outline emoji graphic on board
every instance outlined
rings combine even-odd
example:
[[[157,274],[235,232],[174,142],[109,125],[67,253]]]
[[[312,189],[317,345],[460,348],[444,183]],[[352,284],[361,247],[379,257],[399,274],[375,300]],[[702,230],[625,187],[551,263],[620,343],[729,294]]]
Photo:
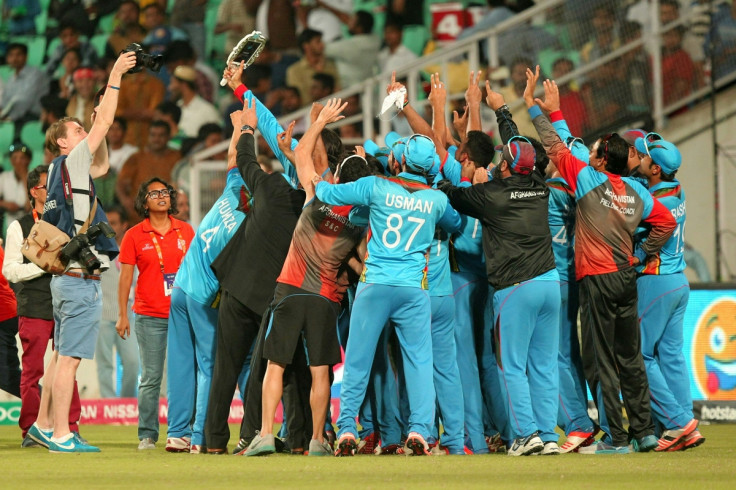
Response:
[[[693,365],[695,381],[707,400],[736,400],[736,299],[728,297],[721,297],[712,302],[699,318],[694,334],[691,360]]]

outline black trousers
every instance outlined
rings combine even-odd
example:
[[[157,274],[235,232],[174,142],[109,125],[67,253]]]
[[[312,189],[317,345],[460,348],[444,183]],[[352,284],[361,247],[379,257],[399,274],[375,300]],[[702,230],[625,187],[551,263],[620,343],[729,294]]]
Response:
[[[650,409],[649,387],[641,351],[641,341],[637,310],[636,274],[633,268],[624,271],[584,277],[580,282],[580,308],[583,349],[583,366],[585,375],[599,411],[603,410],[607,419],[614,446],[624,446],[628,444],[628,433],[624,428],[619,395],[621,391],[629,421],[631,435],[639,439],[654,432]]]
[[[16,340],[16,336],[18,332],[18,316],[0,322],[0,389],[20,398],[20,382],[21,372]]]
[[[216,337],[217,345],[205,427],[205,437],[208,448],[217,449],[226,448],[229,440],[230,432],[228,424],[229,411],[239,376],[243,368],[246,358],[258,333],[261,317],[241,303],[226,290],[223,290],[220,304]]]
[[[304,344],[301,341],[297,343],[292,364],[285,369],[283,381],[283,391],[282,398],[287,425],[288,434],[286,440],[287,445],[291,448],[307,448],[311,435],[312,429],[311,410],[309,402],[309,394],[311,386],[311,375],[308,368],[304,349],[299,347]],[[244,413],[240,433],[242,439],[251,440],[261,427],[262,409],[262,393],[263,381],[267,366],[267,360],[263,358],[263,349],[271,314],[270,306],[263,316],[258,335],[251,360],[250,371],[246,385],[244,401]]]

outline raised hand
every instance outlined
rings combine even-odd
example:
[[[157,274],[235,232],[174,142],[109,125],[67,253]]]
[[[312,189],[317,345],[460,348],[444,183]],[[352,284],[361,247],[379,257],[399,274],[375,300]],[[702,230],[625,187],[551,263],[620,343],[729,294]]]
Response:
[[[535,99],[536,103],[539,105],[541,109],[547,113],[551,113],[560,110],[560,105],[559,90],[555,81],[547,79],[543,82],[545,97],[544,101],[538,98]]]
[[[428,99],[432,107],[440,110],[445,106],[447,95],[445,84],[440,80],[439,73],[433,73],[430,77],[431,90]]]
[[[465,93],[465,99],[467,104],[470,105],[476,104],[478,107],[482,100],[482,94],[479,85],[479,81],[481,76],[481,72],[480,70],[476,72],[471,71],[469,75],[468,87]]]
[[[121,76],[126,73],[136,65],[136,56],[135,52],[129,51],[120,54],[115,63],[112,69],[111,73],[115,73]]]
[[[394,91],[396,90],[400,90],[401,88],[405,88],[403,84],[399,82],[396,81],[396,73],[397,72],[393,71],[391,77],[391,82],[388,84],[387,89],[387,94],[389,94]],[[405,96],[404,104],[408,101],[408,92]]]
[[[241,61],[238,66],[234,68],[230,66],[226,67],[223,73],[223,77],[227,82],[228,87],[233,91],[241,84],[242,76],[244,68],[244,63],[245,62]]]
[[[539,76],[540,70],[539,65],[537,65],[534,72],[529,68],[526,69],[527,83],[523,95],[524,100],[528,108],[533,106],[535,104],[534,99],[534,93]]]
[[[237,128],[241,123],[240,122],[243,114],[243,110],[234,110],[230,115],[231,122],[233,126],[233,127]]]
[[[467,104],[464,108],[464,112],[462,116],[459,115],[457,110],[453,111],[453,126],[460,138],[463,139],[466,133],[468,122],[469,111],[469,107]]]
[[[495,111],[502,107],[505,103],[504,97],[499,93],[493,91],[491,87],[490,82],[487,80],[485,81],[487,94],[486,97],[486,102],[489,107]]]
[[[346,116],[340,115],[348,105],[347,101],[343,103],[340,98],[334,98],[329,100],[319,114],[316,122],[319,122],[325,125],[334,122],[341,120]]]
[[[279,133],[277,136],[277,141],[279,149],[284,153],[288,153],[291,149],[292,137],[296,121],[291,121],[284,132]]]
[[[253,127],[253,128],[257,127],[258,118],[257,117],[256,106],[255,102],[251,99],[245,98],[244,103],[244,107],[241,116],[241,125],[248,125]]]
[[[324,106],[322,103],[318,102],[314,102],[310,110],[310,122],[313,123],[316,121],[318,116],[322,110],[323,110]]]

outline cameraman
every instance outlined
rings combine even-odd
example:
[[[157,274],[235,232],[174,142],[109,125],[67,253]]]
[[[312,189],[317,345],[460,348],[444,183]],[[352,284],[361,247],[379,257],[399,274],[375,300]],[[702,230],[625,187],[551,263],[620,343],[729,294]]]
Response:
[[[29,431],[31,438],[48,447],[51,452],[63,453],[78,452],[99,452],[99,448],[90,445],[70,431],[68,417],[76,372],[82,358],[93,359],[102,307],[102,298],[99,272],[109,267],[109,257],[117,257],[118,247],[113,239],[99,236],[90,248],[101,264],[99,269],[88,270],[75,260],[71,260],[64,274],[52,277],[51,286],[55,324],[55,352],[44,377],[44,386],[52,388],[43,391],[38,418]],[[120,55],[112,69],[106,90],[93,116],[93,122],[89,135],[76,118],[64,118],[56,122],[47,130],[45,146],[55,157],[50,166],[47,187],[48,194],[44,208],[43,220],[51,223],[70,236],[75,236],[89,217],[96,196],[92,179],[105,175],[109,166],[105,136],[114,119],[122,75],[136,65],[136,53],[128,52]],[[91,225],[106,221],[103,209],[97,205]]]

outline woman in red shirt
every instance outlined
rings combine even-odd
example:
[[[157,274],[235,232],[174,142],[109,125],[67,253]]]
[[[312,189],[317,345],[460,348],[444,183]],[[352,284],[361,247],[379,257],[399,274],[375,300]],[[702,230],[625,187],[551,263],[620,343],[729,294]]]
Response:
[[[145,219],[127,231],[121,244],[119,259],[121,266],[118,292],[119,316],[116,328],[122,339],[130,335],[130,324],[127,314],[127,302],[136,266],[139,272],[133,309],[136,314],[135,325],[140,354],[142,371],[138,397],[139,420],[138,437],[140,441],[138,450],[154,449],[159,433],[158,406],[166,352],[170,298],[175,276],[195,234],[190,225],[170,216],[177,213],[176,192],[169,184],[157,177],[142,183],[135,201],[136,212]]]

